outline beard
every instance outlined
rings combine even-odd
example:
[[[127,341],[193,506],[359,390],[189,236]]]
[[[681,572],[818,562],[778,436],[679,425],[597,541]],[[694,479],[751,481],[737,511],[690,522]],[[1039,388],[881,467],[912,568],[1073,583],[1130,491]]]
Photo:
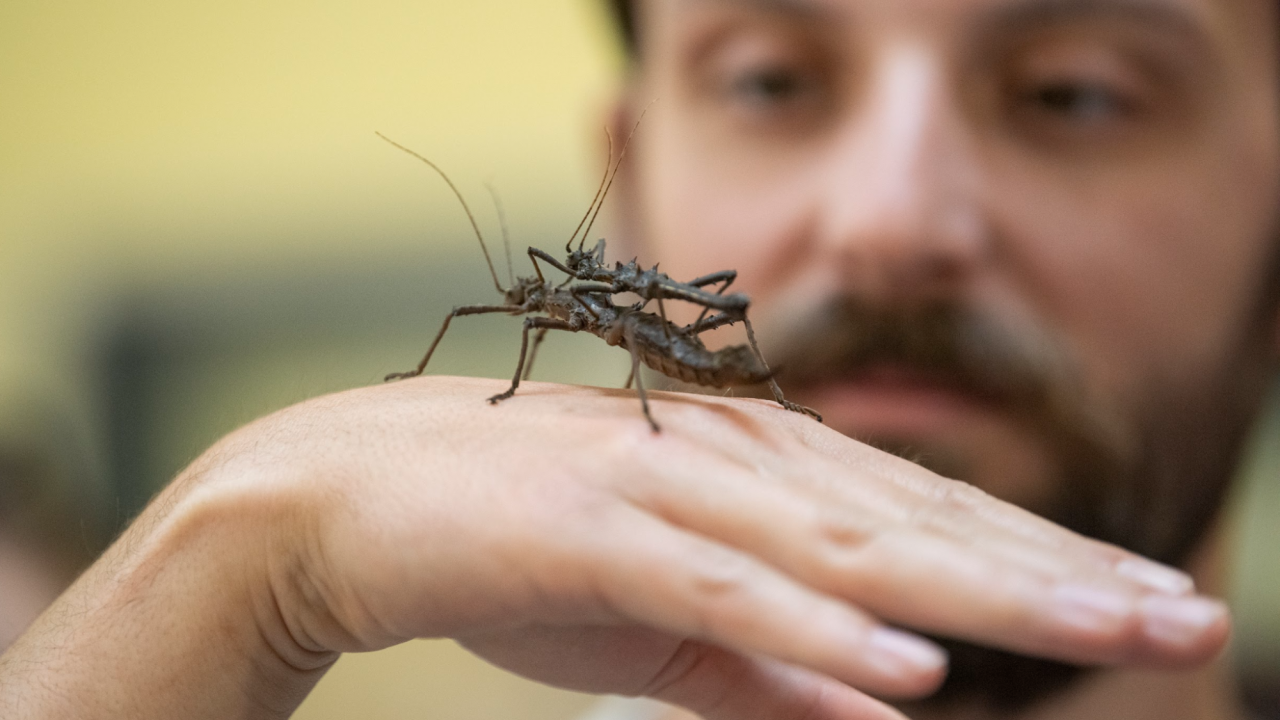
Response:
[[[759,323],[762,348],[784,388],[810,390],[888,366],[993,406],[1036,440],[1048,458],[1051,478],[1036,478],[1046,490],[1033,497],[1005,497],[1050,520],[1082,534],[1126,548],[1169,565],[1183,566],[1214,523],[1238,460],[1239,452],[1272,372],[1265,328],[1249,323],[1213,367],[1198,368],[1179,377],[1148,377],[1124,408],[1090,391],[1079,363],[1066,346],[1042,328],[954,302],[939,302],[909,309],[874,306],[841,296],[770,316]],[[910,708],[934,710],[977,706],[996,714],[1016,714],[1078,683],[1090,669],[935,637],[951,653],[950,673],[938,693]],[[860,438],[947,476],[990,490],[991,478],[980,477],[972,450],[930,446],[916,438]]]

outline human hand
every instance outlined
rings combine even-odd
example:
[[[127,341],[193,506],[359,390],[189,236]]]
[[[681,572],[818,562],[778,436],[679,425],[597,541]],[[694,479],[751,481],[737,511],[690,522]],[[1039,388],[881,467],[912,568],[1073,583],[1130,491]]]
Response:
[[[0,714],[9,717],[287,717],[340,652],[374,650],[416,637],[452,637],[499,665],[544,682],[590,691],[649,695],[692,709],[710,720],[803,717],[813,720],[901,718],[870,695],[898,697],[928,693],[943,677],[945,659],[932,644],[884,623],[1079,662],[1175,665],[1202,662],[1222,648],[1229,623],[1222,605],[1189,595],[1189,579],[1120,550],[1084,538],[763,401],[652,393],[651,402],[664,431],[652,433],[630,392],[531,383],[496,409],[482,401],[504,385],[486,380],[429,377],[319,398],[268,416],[224,438],[183,473],[94,567],[0,661]]]
[[[303,572],[277,592],[308,650],[369,651],[415,637],[453,637],[498,664],[544,682],[590,691],[653,695],[715,718],[785,717],[788,709],[826,703],[813,717],[897,717],[858,691],[897,697],[927,693],[942,679],[944,658],[930,643],[884,626],[885,622],[1024,652],[1086,663],[1190,664],[1210,658],[1226,640],[1227,618],[1219,603],[1188,597],[1189,579],[1123,551],[1074,535],[1037,517],[854,441],[771,403],[655,393],[650,397],[664,432],[652,434],[629,393],[533,384],[496,409],[482,403],[501,383],[453,378],[423,379],[313,400],[229,437],[231,448],[212,478],[278,478],[267,485],[305,494],[316,513],[305,515]],[[272,458],[265,463],[258,449],[269,436]]]

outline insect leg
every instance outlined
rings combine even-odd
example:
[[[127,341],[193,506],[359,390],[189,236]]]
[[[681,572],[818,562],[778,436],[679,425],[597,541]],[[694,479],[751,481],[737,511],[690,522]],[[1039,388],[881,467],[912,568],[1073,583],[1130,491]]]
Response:
[[[716,293],[721,294],[736,280],[737,270],[725,270],[705,275],[690,281],[687,284],[692,286],[699,287],[720,282],[724,283]]]
[[[689,282],[688,285],[696,287],[701,287],[719,282],[723,283],[716,292],[717,296],[723,294],[728,287],[735,281],[737,273],[736,270],[725,270],[699,277]],[[695,323],[695,325],[700,324],[711,308],[704,305],[704,309]]]
[[[822,423],[822,418],[820,414],[811,409],[785,399],[780,388],[775,379],[771,376],[768,381],[776,401],[786,409],[808,415]],[[759,349],[751,323],[744,315],[742,318],[750,345],[760,362],[768,369],[767,363]]]
[[[523,377],[522,379],[527,381],[530,377],[532,369],[538,350],[548,331],[548,328],[539,328],[534,338],[533,345],[530,351],[528,359],[524,369]]]
[[[612,293],[616,292],[613,286],[607,283],[599,282],[585,282],[570,287],[569,292],[585,310],[598,320],[600,316],[595,309],[588,303],[583,300],[581,296],[585,294],[596,293]]]
[[[719,313],[708,318],[700,320],[687,326],[683,330],[690,334],[695,335],[727,325],[730,325],[743,319],[743,318],[735,313]]]
[[[667,319],[663,302],[660,294],[656,299],[658,304],[659,314],[662,321],[662,325],[665,338],[669,343],[672,339],[670,331],[671,324]]]
[[[527,251],[536,268],[537,264],[536,259],[541,259],[562,272],[574,277],[576,277],[575,273],[562,263],[544,251],[530,246]]]
[[[639,371],[640,357],[634,337],[634,333],[629,327],[627,331],[629,349],[630,347],[632,362],[631,379],[635,381],[636,390],[642,405],[642,410],[654,433],[660,432],[660,428],[652,416],[647,399],[647,394]]]
[[[714,293],[692,285],[668,280],[654,279],[641,283],[636,283],[627,288],[648,299],[660,296],[665,299],[680,300],[723,312],[736,312],[744,315],[750,303],[748,296],[738,293],[728,294]]]
[[[512,396],[518,387],[521,380],[529,343],[529,333],[530,329],[546,330],[553,329],[576,331],[574,327],[567,322],[551,318],[539,317],[529,317],[525,319],[522,334],[522,344],[518,363],[511,387],[506,391],[487,399],[490,404],[495,404]]]
[[[522,306],[502,305],[474,305],[468,306],[456,307],[447,315],[441,328],[434,339],[425,355],[414,371],[399,373],[391,373],[384,378],[384,382],[399,379],[415,377],[421,375],[454,317],[459,316],[489,313],[504,312],[511,313],[523,311]]]

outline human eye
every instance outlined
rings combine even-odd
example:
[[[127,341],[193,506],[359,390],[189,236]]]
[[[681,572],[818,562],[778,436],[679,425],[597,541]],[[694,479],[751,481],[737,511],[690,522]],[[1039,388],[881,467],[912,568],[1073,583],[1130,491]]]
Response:
[[[815,56],[812,48],[788,38],[764,34],[744,33],[725,42],[708,59],[702,71],[704,98],[725,118],[740,125],[761,130],[781,130],[803,128],[819,120],[831,101],[829,76],[821,59]]]
[[[1115,45],[1086,39],[1069,38],[1064,41],[1034,45],[1015,55],[1007,66],[1004,94],[1008,120],[1022,137],[1051,146],[1100,147],[1128,138],[1136,138],[1166,122],[1168,113],[1167,91],[1153,74]]]
[[[1072,123],[1082,126],[1094,126],[1105,123],[1120,122],[1133,116],[1139,108],[1135,99],[1122,88],[1115,87],[1105,82],[1086,79],[1058,79],[1019,89],[1015,101],[1025,111],[1052,117],[1062,122]]]
[[[781,64],[774,64],[747,68],[732,72],[723,82],[723,92],[728,102],[736,103],[760,111],[782,108],[799,102],[817,90],[814,81],[801,69]]]

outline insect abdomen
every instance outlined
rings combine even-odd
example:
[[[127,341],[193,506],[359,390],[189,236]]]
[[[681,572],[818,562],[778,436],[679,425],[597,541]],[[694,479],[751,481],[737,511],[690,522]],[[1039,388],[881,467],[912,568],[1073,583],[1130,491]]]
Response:
[[[665,333],[660,319],[634,315],[630,319],[633,323],[632,337],[638,345],[636,349],[642,362],[649,367],[670,377],[686,382],[717,388],[756,384],[767,380],[773,375],[758,357],[745,345],[730,346],[714,351],[708,350],[699,339],[683,332],[675,325],[668,323]]]

